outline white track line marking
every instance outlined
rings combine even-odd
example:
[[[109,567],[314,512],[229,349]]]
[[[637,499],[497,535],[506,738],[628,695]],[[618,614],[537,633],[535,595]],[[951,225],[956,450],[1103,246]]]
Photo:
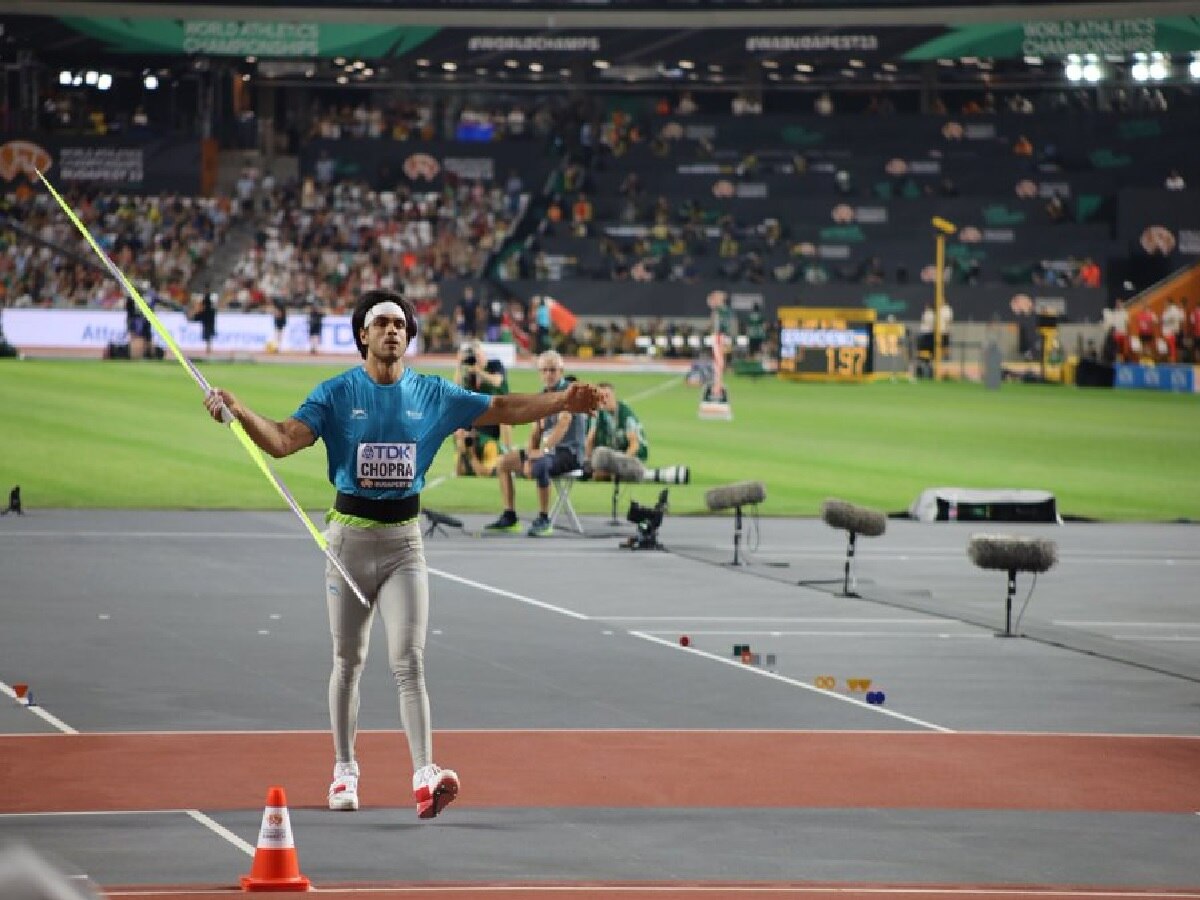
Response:
[[[806,895],[821,894],[921,897],[943,896],[954,897],[1007,896],[1093,899],[1114,898],[1126,900],[1198,900],[1200,892],[1126,889],[1069,889],[1009,887],[981,888],[959,887],[924,887],[821,885],[694,884],[690,885],[636,884],[607,885],[601,884],[514,884],[414,886],[413,885],[313,888],[311,893],[339,893],[386,896],[400,894],[474,894],[517,893],[526,894],[573,893],[590,896],[611,894],[652,893],[665,895],[722,894]],[[200,890],[143,888],[134,890],[105,890],[105,897],[179,896],[198,897],[203,896],[230,897],[229,889]]]
[[[1165,635],[1161,636],[1147,635],[1110,635],[1114,640],[1123,641],[1156,642],[1200,642],[1200,636],[1175,636]]]
[[[433,547],[427,542],[424,547],[427,558],[458,557],[478,558],[487,555],[511,557],[535,557],[543,560],[547,552],[546,541],[551,539],[541,538],[537,548],[523,547],[514,543],[501,547],[473,549],[443,547]],[[607,566],[609,558],[621,557],[628,559],[630,551],[618,549],[616,546],[585,549],[575,544],[556,544],[551,551],[556,560],[564,558],[591,559]],[[668,559],[667,554],[655,554],[644,559]],[[503,538],[489,538],[485,541],[496,543],[507,543]]]
[[[148,815],[155,816],[183,814],[191,818],[253,858],[256,848],[197,809],[158,809],[156,810],[86,810],[43,812],[0,813],[0,819],[11,818],[52,817],[60,818],[73,817],[136,816]]]
[[[1069,626],[1107,628],[1133,628],[1137,627],[1156,628],[1200,628],[1200,622],[1141,621],[1102,621],[1080,620],[1061,620],[1052,620],[1052,624]]]
[[[803,682],[760,669],[748,667],[741,663],[713,654],[691,648],[682,648],[677,643],[649,634],[631,630],[627,634],[680,651],[688,652],[770,678],[821,695],[852,704],[866,710],[940,732],[953,733],[952,729],[899,713],[889,709],[832,692],[816,688]],[[481,590],[583,621],[591,621],[592,617],[519,594],[439,570],[430,568],[429,573]]]
[[[725,728],[595,727],[591,728],[438,728],[434,734],[479,735],[642,734],[729,734],[732,730]],[[1159,732],[1133,733],[1008,730],[1003,731],[962,730],[949,732],[957,736],[1070,738],[1081,739],[1112,739],[1200,741],[1200,735],[1193,733],[1167,733]],[[271,735],[301,737],[312,736],[329,737],[327,729],[264,730],[203,730],[88,732],[80,736],[84,738],[103,737],[137,738],[158,737],[210,737],[267,736]],[[801,736],[814,734],[853,736],[923,736],[934,738],[939,736],[922,732],[902,732],[892,729],[749,728],[733,730],[740,734],[789,735]],[[0,743],[15,739],[61,739],[64,735],[39,733],[10,733],[0,735]],[[360,729],[358,734],[403,735],[400,729]],[[690,652],[700,652],[691,647]]]
[[[1168,559],[1193,559],[1200,560],[1200,555],[1192,548],[1174,547],[1163,550],[1145,550],[1123,549],[1117,557],[1104,550],[1091,550],[1083,548],[1076,548],[1066,551],[1068,557],[1079,559],[1084,558],[1105,560],[1114,558],[1131,560],[1140,559],[1149,562],[1162,561]],[[888,544],[887,552],[908,554],[916,556],[931,553],[942,555],[952,553],[959,549],[959,556],[965,559],[965,554],[958,548],[951,546],[905,546]]]
[[[760,668],[746,665],[737,660],[730,659],[692,647],[684,648],[675,643],[644,632],[630,631],[631,635],[672,649],[678,652],[696,655],[733,667],[739,670],[787,684],[823,696],[845,702],[863,709],[943,733],[955,733],[954,730],[883,707],[827,690],[817,688],[807,683]]]
[[[188,816],[233,845],[251,857],[255,856],[256,848],[200,811],[195,809],[184,810]]]
[[[539,608],[583,621],[590,621],[591,617],[584,614],[499,588],[433,568],[429,568],[428,572],[433,575],[490,593],[512,599]]]
[[[995,637],[990,633],[921,633],[898,631],[841,631],[819,630],[765,630],[761,631],[739,630],[686,630],[688,636],[726,636],[771,637],[797,636],[806,637],[871,638],[912,638],[924,640],[953,638],[976,639]],[[643,633],[654,635],[667,635],[678,634],[678,631],[656,630],[648,630]]]
[[[931,617],[923,618],[910,617],[884,618],[820,617],[777,616],[686,616],[604,616],[605,620],[617,622],[728,622],[737,623],[746,622],[763,623],[767,622],[850,624],[916,624],[934,626],[943,626],[951,620]]]
[[[1059,564],[1075,564],[1091,566],[1107,564],[1118,565],[1144,565],[1162,563],[1187,566],[1200,565],[1200,557],[1189,557],[1179,554],[1140,557],[1091,555],[1084,553],[1064,553],[1060,551]],[[917,563],[949,561],[953,562],[966,560],[964,552],[928,550],[903,551],[890,548],[886,551],[875,551],[855,556],[860,565],[868,565],[873,562],[910,562]],[[764,547],[760,545],[755,554],[756,558],[815,560],[813,561],[844,560],[845,551],[806,551],[783,547]],[[680,544],[680,549],[688,550],[725,551],[729,548],[725,543]]]
[[[76,735],[78,731],[47,711],[40,705],[24,706],[27,710],[45,721],[63,734]],[[16,691],[5,682],[0,682],[0,693],[5,694],[17,703]],[[29,691],[33,692],[32,685]],[[36,693],[34,699],[36,705]]]

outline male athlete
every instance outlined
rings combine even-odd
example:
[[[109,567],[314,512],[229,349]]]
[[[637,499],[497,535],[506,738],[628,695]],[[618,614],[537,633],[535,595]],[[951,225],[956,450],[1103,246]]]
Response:
[[[331,551],[337,555],[372,605],[365,609],[331,563],[326,565],[326,594],[333,647],[333,667],[329,687],[330,716],[336,758],[328,805],[335,810],[357,810],[359,803],[355,741],[361,676],[376,608],[384,623],[390,665],[398,688],[401,717],[412,757],[414,797],[419,818],[433,818],[458,795],[458,774],[433,764],[431,723],[423,660],[429,605],[428,576],[418,520],[419,496],[427,469],[445,438],[457,429],[535,421],[560,412],[587,413],[597,408],[600,398],[597,388],[580,382],[552,393],[485,396],[462,388],[442,378],[418,374],[404,365],[403,354],[418,329],[413,304],[396,291],[374,290],[364,294],[351,314],[354,337],[365,363],[319,384],[291,417],[277,422],[255,413],[227,391],[214,388],[204,403],[218,422],[224,404],[259,448],[274,457],[286,457],[322,439],[326,446],[329,479],[338,491],[325,534]]]

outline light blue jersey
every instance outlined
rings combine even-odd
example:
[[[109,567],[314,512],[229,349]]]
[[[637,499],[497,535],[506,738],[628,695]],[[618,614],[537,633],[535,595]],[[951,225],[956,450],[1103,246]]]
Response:
[[[390,385],[378,385],[360,366],[318,384],[292,417],[305,424],[326,445],[329,479],[339,492],[375,499],[394,499],[420,493],[426,472],[446,437],[458,428],[468,428],[488,407],[492,398],[457,386],[438,376],[421,375],[407,368],[398,381]]]

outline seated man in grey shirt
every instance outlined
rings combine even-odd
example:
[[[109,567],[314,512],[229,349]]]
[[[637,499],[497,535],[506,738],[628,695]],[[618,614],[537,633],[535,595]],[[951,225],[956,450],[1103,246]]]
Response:
[[[515,493],[513,474],[518,473],[537,480],[539,512],[527,532],[529,536],[549,536],[553,531],[549,518],[551,478],[559,474],[580,468],[588,427],[588,416],[584,414],[560,413],[534,423],[528,448],[507,452],[500,460],[496,469],[505,509],[497,520],[486,527],[488,531],[514,532],[520,529],[520,523],[515,510]],[[546,351],[537,358],[539,373],[546,391],[562,390],[568,381],[563,377],[563,359],[556,351]]]

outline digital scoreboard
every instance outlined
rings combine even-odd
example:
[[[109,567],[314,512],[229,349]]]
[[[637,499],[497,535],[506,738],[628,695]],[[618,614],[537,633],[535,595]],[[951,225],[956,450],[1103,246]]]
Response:
[[[783,378],[801,380],[864,381],[885,373],[891,375],[905,372],[907,368],[904,351],[904,326],[895,324],[876,324],[876,311],[868,308],[781,307],[778,311],[779,354],[778,373]]]

